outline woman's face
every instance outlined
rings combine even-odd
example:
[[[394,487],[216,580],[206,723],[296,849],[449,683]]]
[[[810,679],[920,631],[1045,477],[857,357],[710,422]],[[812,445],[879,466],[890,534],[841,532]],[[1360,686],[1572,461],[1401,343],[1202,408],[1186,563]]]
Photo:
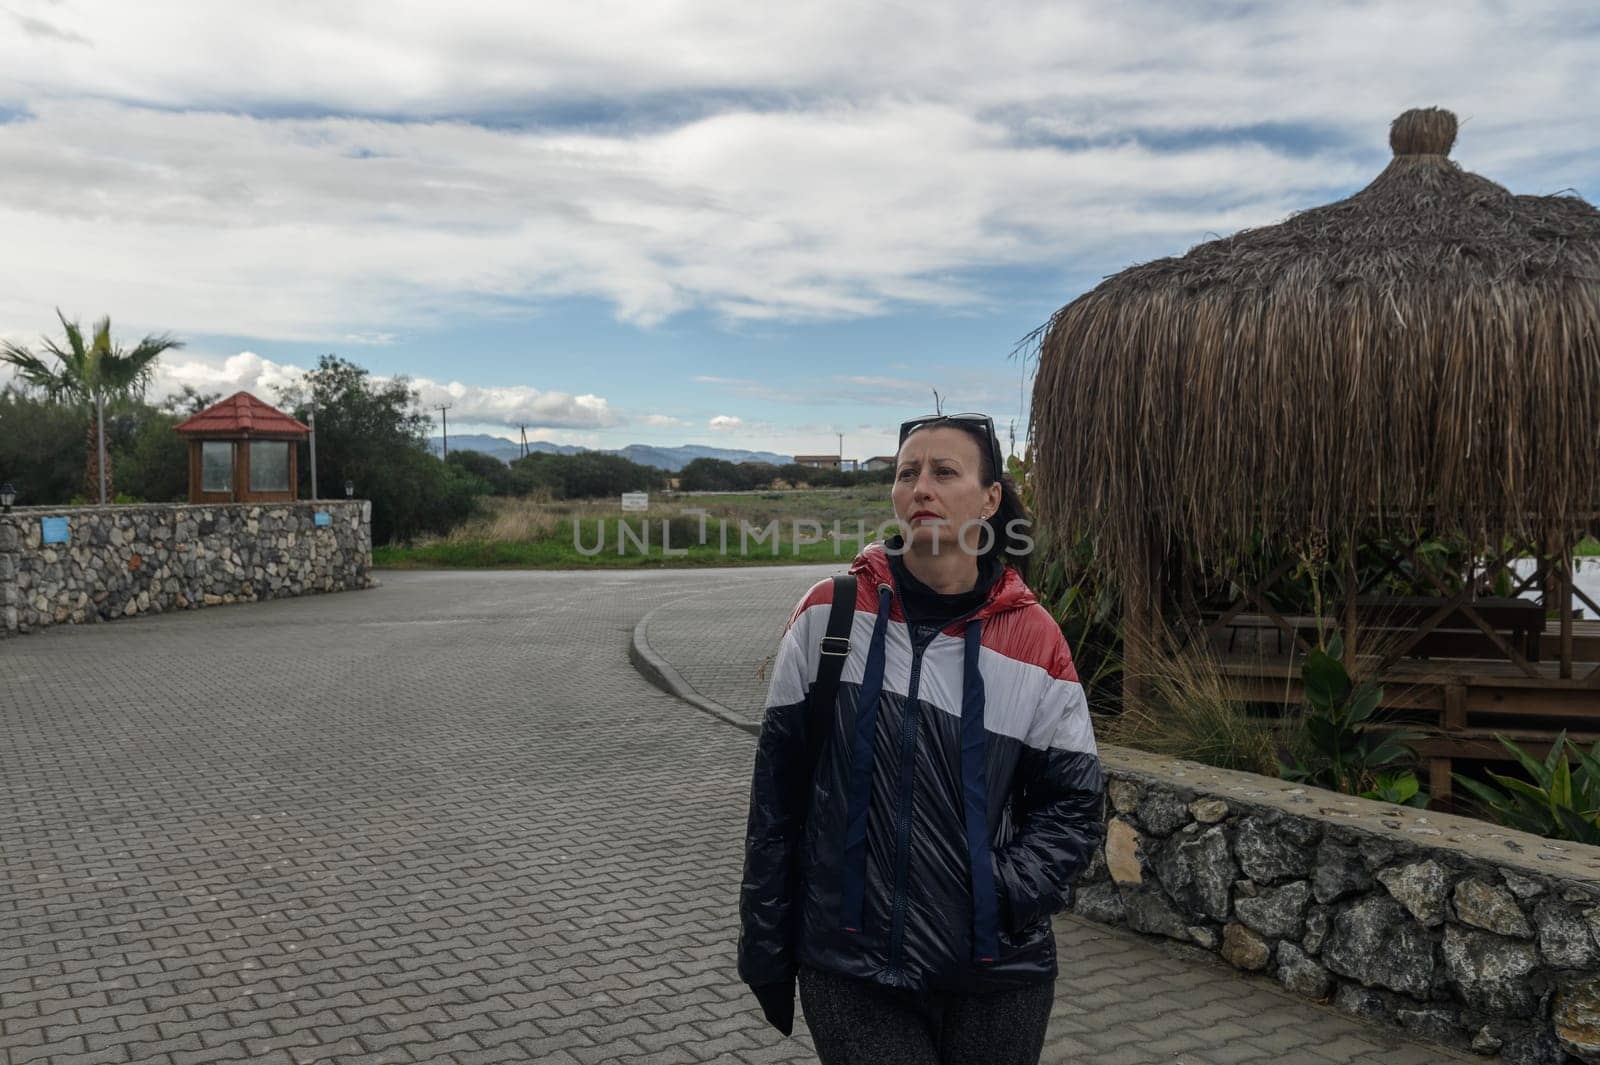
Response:
[[[974,436],[960,429],[940,426],[913,432],[899,448],[891,497],[894,508],[909,547],[943,551],[956,549],[958,533],[966,523],[972,523],[963,539],[969,553],[975,554],[985,538],[977,523],[993,514],[1000,504],[1001,488],[998,483],[984,487],[981,476],[980,445]]]

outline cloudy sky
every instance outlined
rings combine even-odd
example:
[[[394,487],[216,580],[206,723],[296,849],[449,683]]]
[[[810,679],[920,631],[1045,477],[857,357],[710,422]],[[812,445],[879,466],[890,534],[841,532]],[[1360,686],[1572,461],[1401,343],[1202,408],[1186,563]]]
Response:
[[[1384,165],[1388,121],[1407,106],[1447,105],[1464,120],[1454,158],[1520,192],[1600,194],[1600,124],[1592,117],[1600,6],[1585,2],[1126,3],[610,2],[508,4],[266,0],[245,4],[0,0],[0,337],[32,344],[55,324],[54,307],[83,320],[109,313],[120,337],[170,330],[188,343],[166,362],[159,386],[263,392],[333,351],[382,375],[409,374],[430,402],[452,402],[451,427],[606,447],[695,442],[787,452],[832,451],[843,431],[847,456],[890,450],[890,425],[931,408],[933,387],[954,407],[1022,418],[1025,368],[1010,352],[1059,305],[1119,268],[1355,191]]]

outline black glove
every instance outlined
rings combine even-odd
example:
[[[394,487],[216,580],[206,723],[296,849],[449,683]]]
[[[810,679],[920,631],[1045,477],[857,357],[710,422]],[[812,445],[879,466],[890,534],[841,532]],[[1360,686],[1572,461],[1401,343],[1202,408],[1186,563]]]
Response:
[[[795,978],[792,976],[786,980],[766,984],[752,989],[760,1004],[769,1023],[785,1036],[792,1035],[794,1015]]]

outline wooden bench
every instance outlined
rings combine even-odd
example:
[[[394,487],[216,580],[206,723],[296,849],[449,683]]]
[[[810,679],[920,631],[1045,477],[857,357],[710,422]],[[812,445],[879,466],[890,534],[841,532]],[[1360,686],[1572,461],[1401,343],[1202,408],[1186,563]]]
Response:
[[[1487,659],[1505,658],[1498,645],[1471,619],[1472,612],[1509,641],[1530,663],[1539,661],[1545,624],[1544,610],[1538,603],[1523,599],[1483,597],[1466,603],[1443,615],[1408,652],[1411,656]],[[1362,637],[1381,646],[1403,640],[1436,614],[1449,601],[1438,597],[1412,596],[1365,596],[1357,598],[1356,613]],[[1283,654],[1284,627],[1266,614],[1240,612],[1229,620],[1228,652],[1233,652],[1239,630],[1275,630],[1279,636],[1278,651]],[[1320,631],[1341,631],[1339,618],[1292,615],[1283,618],[1299,638],[1314,646]]]

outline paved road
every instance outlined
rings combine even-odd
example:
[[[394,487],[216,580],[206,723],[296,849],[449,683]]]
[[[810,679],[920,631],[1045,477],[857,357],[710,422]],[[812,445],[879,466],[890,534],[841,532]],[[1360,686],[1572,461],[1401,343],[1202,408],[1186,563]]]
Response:
[[[688,645],[756,655],[812,572],[745,572],[388,574],[376,590],[61,629],[0,643],[0,1002],[0,1062],[473,1062],[624,1063],[812,1061],[808,1039],[783,1040],[764,1026],[732,969],[736,894],[752,737],[649,686],[626,664],[631,630],[654,607],[708,593],[740,608],[694,614],[702,630]],[[1046,1060],[1114,1065],[1263,1061],[1419,1064],[1447,1056],[1290,998],[1222,967],[1067,917],[1058,928],[1070,974],[1062,980]],[[715,670],[684,669],[716,691]]]

